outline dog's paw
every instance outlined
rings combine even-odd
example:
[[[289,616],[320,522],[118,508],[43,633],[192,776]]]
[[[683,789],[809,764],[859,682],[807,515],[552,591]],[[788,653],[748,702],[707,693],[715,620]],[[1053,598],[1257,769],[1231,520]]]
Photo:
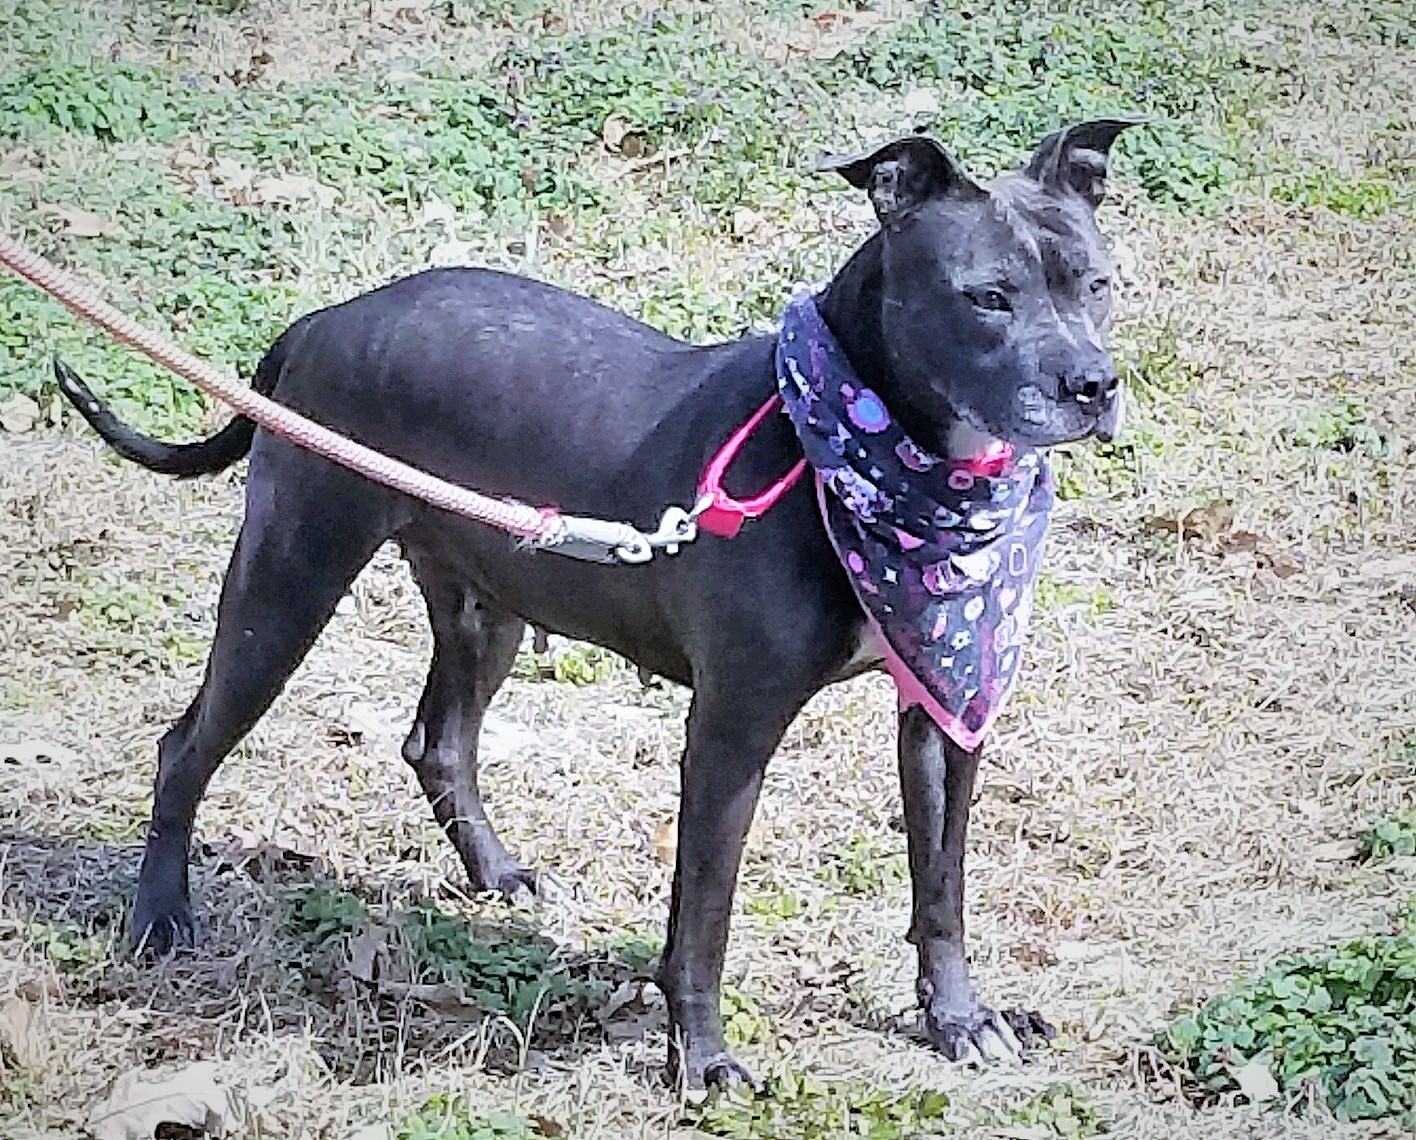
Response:
[[[1025,1053],[1034,1047],[1048,1043],[1056,1037],[1057,1029],[1037,1011],[1033,1010],[1010,1009],[1001,1011],[1001,1015],[1023,1047]]]
[[[686,1088],[693,1090],[707,1089],[761,1092],[763,1087],[757,1077],[724,1050],[696,1055],[691,1049],[686,1056],[679,1057],[671,1056],[667,1072],[670,1084],[682,1080]]]
[[[930,1044],[951,1061],[987,1063],[1022,1059],[1035,1043],[1052,1039],[1056,1030],[1035,1012],[1009,1011],[1001,1014],[985,1006],[979,1005],[965,1014],[925,1013],[924,1030]]]
[[[130,925],[130,936],[135,949],[142,955],[163,956],[175,950],[194,947],[196,940],[195,920],[191,907],[185,900],[166,905],[150,904],[141,895],[135,904]]]
[[[510,864],[497,873],[493,881],[487,884],[485,889],[500,895],[510,903],[536,897],[540,892],[539,876],[536,871],[514,864]]]

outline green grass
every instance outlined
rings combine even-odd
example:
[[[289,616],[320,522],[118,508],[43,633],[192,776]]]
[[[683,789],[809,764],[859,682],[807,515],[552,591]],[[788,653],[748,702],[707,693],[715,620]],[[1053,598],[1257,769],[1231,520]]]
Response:
[[[582,287],[674,334],[694,339],[722,338],[774,319],[794,280],[820,278],[846,254],[837,240],[780,243],[781,255],[721,275],[710,266],[736,258],[731,215],[745,205],[790,226],[806,199],[838,188],[808,172],[818,154],[876,142],[900,120],[903,94],[917,86],[934,89],[942,107],[934,130],[984,171],[1015,164],[1041,136],[1067,119],[1098,113],[1149,112],[1155,125],[1129,134],[1116,157],[1117,173],[1161,207],[1218,210],[1255,172],[1277,168],[1258,144],[1286,66],[1278,51],[1260,51],[1228,34],[1235,23],[1262,17],[1255,4],[1173,8],[1151,0],[1079,4],[1006,2],[976,13],[928,5],[918,17],[881,26],[832,59],[798,55],[787,68],[764,44],[782,43],[818,6],[763,0],[731,12],[699,8],[605,14],[597,27],[549,32],[496,7],[501,47],[487,63],[468,68],[443,58],[416,69],[318,70],[299,80],[234,83],[161,57],[109,59],[106,46],[121,34],[166,43],[219,23],[239,3],[79,18],[55,0],[24,0],[12,6],[0,52],[0,144],[33,168],[23,179],[0,181],[0,210],[40,249],[104,282],[118,305],[243,375],[285,323],[339,293],[416,267],[437,235],[417,221],[432,202],[454,210],[449,232],[493,251],[520,237],[530,224],[563,218],[569,233],[537,271],[552,278],[575,267]],[[180,433],[198,425],[204,403],[182,384],[113,347],[21,284],[0,283],[0,393],[18,389],[49,404],[49,353],[61,350],[140,427]],[[1295,200],[1317,189],[1365,216],[1404,202],[1408,184],[1385,166],[1342,191],[1320,170],[1273,182],[1272,193]],[[602,130],[615,115],[633,132],[636,153],[668,160],[625,173],[603,157]],[[291,178],[313,180],[338,197],[327,210],[308,200],[261,202],[255,188]],[[665,267],[628,286],[598,269],[627,249],[655,252]],[[116,228],[104,237],[70,237],[47,205],[90,210]],[[444,14],[452,28],[491,18],[491,5],[451,3]],[[650,205],[632,222],[622,209],[626,195]]]
[[[420,980],[452,984],[481,1014],[505,1017],[523,1033],[540,1017],[575,1019],[604,1003],[612,987],[605,979],[584,976],[551,940],[524,923],[510,921],[475,935],[464,918],[447,913],[429,902],[419,902],[380,919],[382,908],[373,908],[357,895],[340,888],[325,885],[299,888],[287,896],[284,927],[316,955],[335,939],[357,935],[377,920],[396,933],[401,964]]]
[[[434,1098],[399,1122],[393,1132],[394,1140],[535,1140],[563,1135],[560,1126],[545,1118],[528,1118],[504,1109],[479,1113],[457,1099]]]
[[[690,1111],[689,1122],[701,1133],[740,1140],[821,1140],[846,1136],[872,1140],[894,1140],[898,1137],[927,1134],[943,1118],[950,1101],[942,1091],[911,1089],[896,1092],[861,1082],[822,1080],[783,1065],[767,1078],[767,1096],[721,1095]]]
[[[1301,1107],[1310,1094],[1323,1102],[1342,1121],[1401,1116],[1416,1127],[1416,906],[1415,902],[1396,933],[1378,933],[1350,942],[1327,954],[1281,960],[1256,979],[1239,982],[1192,1014],[1177,1019],[1162,1037],[1162,1047],[1208,1092],[1219,1093],[1236,1087],[1236,1074],[1252,1063],[1268,1069],[1288,1103]]]
[[[1376,861],[1396,857],[1416,856],[1416,810],[1379,822],[1363,835],[1360,841],[1360,858]]]

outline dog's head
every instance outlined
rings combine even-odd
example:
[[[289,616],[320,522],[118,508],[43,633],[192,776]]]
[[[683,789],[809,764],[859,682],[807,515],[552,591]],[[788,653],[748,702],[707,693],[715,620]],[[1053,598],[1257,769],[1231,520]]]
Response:
[[[1047,446],[1093,436],[1109,440],[1118,428],[1121,405],[1117,374],[1105,341],[1110,317],[1112,266],[1094,216],[1104,192],[1109,149],[1117,135],[1134,121],[1107,119],[1070,126],[1046,137],[1023,169],[978,183],[938,142],[921,134],[901,138],[863,156],[824,158],[819,169],[836,171],[857,188],[867,190],[881,225],[881,318],[889,368],[904,401],[929,422],[961,421],[971,428],[1018,445]]]

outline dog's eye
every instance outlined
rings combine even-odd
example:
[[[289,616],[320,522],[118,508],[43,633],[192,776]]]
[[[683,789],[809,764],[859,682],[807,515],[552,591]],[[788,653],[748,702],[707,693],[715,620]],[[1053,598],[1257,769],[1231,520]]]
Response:
[[[971,303],[975,308],[992,312],[1008,312],[1012,310],[1012,302],[1005,293],[997,289],[984,289],[986,290],[970,291],[967,295]]]
[[[1111,285],[1110,277],[1098,277],[1091,282],[1090,288],[1092,295],[1099,296],[1110,290]]]

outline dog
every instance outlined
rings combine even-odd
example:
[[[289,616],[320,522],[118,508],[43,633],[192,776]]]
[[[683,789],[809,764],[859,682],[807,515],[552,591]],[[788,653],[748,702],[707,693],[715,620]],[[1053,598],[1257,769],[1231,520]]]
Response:
[[[635,566],[606,566],[524,549],[507,535],[380,486],[238,418],[204,441],[172,445],[135,432],[120,421],[58,360],[60,388],[113,450],[155,471],[186,477],[220,471],[249,454],[244,518],[224,582],[214,640],[196,699],[161,739],[152,813],[131,920],[132,937],[157,953],[195,941],[187,863],[196,809],[215,768],[266,711],[377,547],[398,542],[424,596],[434,640],[431,668],[403,751],[475,888],[509,894],[535,887],[536,875],[506,850],[484,811],[478,786],[477,741],[486,708],[511,668],[527,624],[611,649],[639,667],[693,689],[682,760],[679,835],[666,940],[657,973],[671,1020],[669,1071],[692,1086],[754,1082],[728,1049],[718,1006],[734,881],[767,763],[797,712],[821,687],[881,664],[878,631],[824,521],[820,484],[804,478],[732,539],[703,535],[676,555]],[[253,388],[371,447],[485,493],[651,528],[668,504],[690,503],[706,462],[779,387],[778,337],[762,334],[706,346],[687,345],[584,297],[509,273],[469,268],[422,271],[295,321],[259,362]],[[1113,141],[1132,119],[1077,123],[1046,136],[1024,166],[980,183],[932,137],[912,134],[860,155],[827,157],[820,165],[868,194],[880,224],[815,298],[816,311],[856,375],[921,452],[966,459],[993,445],[1024,452],[1116,432],[1123,397],[1107,346],[1112,270],[1096,221]],[[962,910],[965,834],[981,748],[960,746],[921,705],[902,702],[897,743],[913,900],[908,938],[918,951],[923,1033],[947,1058],[1016,1056],[1045,1025],[1035,1014],[1001,1015],[982,1002],[970,981]],[[803,457],[797,412],[765,417],[734,457],[727,481],[743,495],[771,484]]]

